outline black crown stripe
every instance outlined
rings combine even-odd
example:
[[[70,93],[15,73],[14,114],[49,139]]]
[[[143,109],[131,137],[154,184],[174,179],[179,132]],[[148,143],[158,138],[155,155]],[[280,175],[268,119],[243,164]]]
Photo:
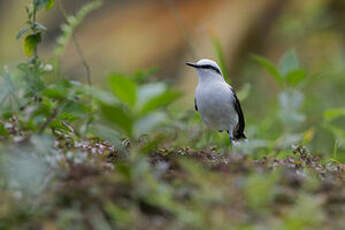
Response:
[[[210,65],[201,65],[197,68],[207,69],[211,69],[215,71],[220,74],[221,74],[221,72],[217,67]]]

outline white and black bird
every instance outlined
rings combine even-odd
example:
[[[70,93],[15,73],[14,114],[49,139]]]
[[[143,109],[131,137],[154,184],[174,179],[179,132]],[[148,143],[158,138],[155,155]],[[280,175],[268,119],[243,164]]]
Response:
[[[208,127],[221,131],[227,131],[230,139],[230,143],[232,147],[233,141],[238,141],[246,138],[244,133],[245,127],[245,121],[241,106],[235,92],[230,85],[225,82],[220,67],[213,60],[203,59],[195,63],[187,62],[186,64],[196,69],[198,77],[198,83],[195,94],[195,108],[200,114],[202,119]]]

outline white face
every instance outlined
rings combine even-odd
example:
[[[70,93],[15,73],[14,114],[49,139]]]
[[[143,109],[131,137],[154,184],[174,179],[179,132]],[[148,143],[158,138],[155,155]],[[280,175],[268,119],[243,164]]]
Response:
[[[202,59],[196,63],[185,63],[188,65],[196,69],[200,81],[204,81],[221,80],[219,79],[223,80],[223,79],[220,67],[217,64],[217,63],[211,60],[206,59]]]
[[[220,69],[220,68],[216,62],[212,60],[206,59],[202,59],[200,60],[195,64],[198,64],[200,66],[206,65],[210,65],[218,69]]]

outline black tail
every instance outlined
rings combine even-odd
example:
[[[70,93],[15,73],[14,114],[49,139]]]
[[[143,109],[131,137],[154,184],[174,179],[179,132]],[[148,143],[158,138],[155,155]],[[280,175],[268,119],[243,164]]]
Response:
[[[247,138],[244,133],[239,133],[241,132],[236,133],[235,131],[234,136],[234,141],[238,141],[247,139]]]
[[[238,130],[235,130],[231,136],[229,130],[227,130],[227,132],[229,135],[230,139],[232,138],[231,142],[232,141],[239,141],[247,139],[247,138],[243,132],[238,132]]]
[[[233,132],[233,135],[234,141],[238,141],[244,139],[246,139],[246,137],[244,133],[245,127],[245,121],[242,109],[239,101],[235,93],[234,96],[235,100],[234,107],[237,113],[238,117],[238,123]]]

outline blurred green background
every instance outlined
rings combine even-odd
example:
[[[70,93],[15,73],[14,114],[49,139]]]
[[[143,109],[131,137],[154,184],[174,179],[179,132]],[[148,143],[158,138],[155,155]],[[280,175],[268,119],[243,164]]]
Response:
[[[289,0],[285,1],[267,0],[258,1],[230,0],[201,1],[191,0],[158,0],[124,1],[106,0],[101,8],[91,13],[76,30],[76,37],[91,68],[93,84],[99,87],[105,87],[108,74],[115,71],[131,75],[135,70],[157,68],[153,78],[170,81],[183,91],[185,98],[178,103],[186,108],[192,108],[194,90],[197,80],[194,72],[185,67],[184,62],[205,58],[218,59],[216,42],[221,48],[233,87],[238,90],[246,89],[242,104],[247,118],[249,136],[253,139],[264,137],[257,129],[270,131],[263,135],[272,138],[278,138],[282,134],[274,130],[290,129],[286,133],[302,135],[308,135],[308,145],[319,153],[332,152],[336,138],[340,144],[345,142],[345,133],[341,130],[345,123],[340,115],[331,120],[333,129],[325,124],[325,111],[336,108],[341,110],[334,111],[342,114],[345,95],[345,57],[344,53],[345,35],[345,1],[340,0],[336,1],[321,0],[305,1]],[[289,109],[278,111],[282,106],[281,94],[285,88],[279,85],[253,58],[253,54],[263,56],[271,60],[277,67],[282,56],[289,50],[295,50],[300,60],[299,68],[306,70],[308,80],[300,86],[289,87],[301,92],[302,101],[296,97],[287,103],[301,103],[295,109],[301,116],[299,122],[284,123],[285,117],[279,121],[279,116],[289,115]],[[26,15],[23,6],[31,1],[24,0],[0,0],[0,64],[13,68],[19,63],[25,60],[21,42],[14,39],[18,30],[23,26]],[[50,57],[57,38],[61,33],[60,25],[64,22],[61,10],[57,5],[52,11],[39,13],[39,19],[48,29],[39,48],[40,56]],[[61,60],[61,71],[67,78],[86,81],[85,73],[79,57],[73,44],[69,44]],[[63,6],[68,14],[75,14],[81,6],[89,1],[83,0],[64,1]],[[290,135],[293,144],[295,135]]]
[[[248,230],[277,229],[295,230],[316,229],[343,229],[345,209],[345,76],[345,1],[315,0],[216,0],[212,1],[190,0],[105,0],[100,8],[100,1],[76,0],[0,0],[0,213],[0,230],[25,229],[93,229],[98,230],[121,229],[225,229]],[[185,61],[196,61],[202,58],[217,59],[225,78],[237,92],[246,118],[246,134],[248,141],[234,146],[234,153],[229,153],[229,141],[227,135],[206,129],[194,107],[194,91],[197,81],[196,73],[185,66]],[[15,36],[24,28],[24,34],[18,41]],[[92,86],[88,80],[89,66]]]

